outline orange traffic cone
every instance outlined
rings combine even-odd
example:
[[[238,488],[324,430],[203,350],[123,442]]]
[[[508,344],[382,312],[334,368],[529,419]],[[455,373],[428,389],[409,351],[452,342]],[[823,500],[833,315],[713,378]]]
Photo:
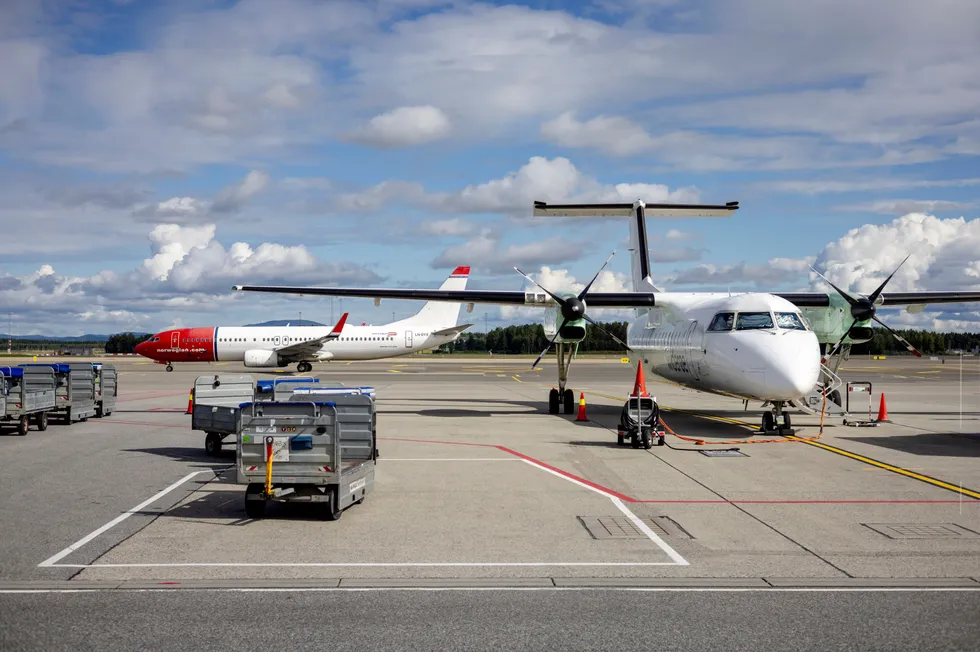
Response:
[[[648,397],[649,395],[645,386],[645,381],[642,364],[642,360],[639,360],[637,367],[637,373],[634,388],[631,396],[644,397]]]
[[[584,391],[580,395],[580,399],[579,408],[577,416],[576,421],[588,421],[586,414],[586,404],[584,396]]]
[[[193,413],[194,389],[192,388],[189,394],[188,404],[186,410],[185,415],[189,415]]]
[[[885,395],[886,394],[882,393],[880,401],[878,416],[876,421],[881,422],[889,422],[886,403]]]

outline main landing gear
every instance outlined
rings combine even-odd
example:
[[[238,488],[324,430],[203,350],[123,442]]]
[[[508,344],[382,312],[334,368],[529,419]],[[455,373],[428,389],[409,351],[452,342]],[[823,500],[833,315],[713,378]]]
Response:
[[[166,367],[166,371],[168,372],[172,372],[173,371],[173,367],[171,363],[168,362]]]
[[[574,394],[571,389],[566,388],[568,371],[574,351],[572,346],[559,342],[556,346],[558,365],[558,378],[559,388],[550,390],[549,399],[549,414],[558,414],[563,405],[565,414],[573,414],[575,410],[575,403]]]
[[[300,361],[297,366],[297,371],[300,373],[306,373],[312,371],[312,364],[306,361]]]
[[[764,434],[770,434],[774,433],[785,434],[793,434],[793,432],[790,413],[783,411],[784,405],[784,401],[774,401],[772,410],[762,413],[762,423],[760,432]],[[778,422],[782,416],[783,425],[779,427]]]

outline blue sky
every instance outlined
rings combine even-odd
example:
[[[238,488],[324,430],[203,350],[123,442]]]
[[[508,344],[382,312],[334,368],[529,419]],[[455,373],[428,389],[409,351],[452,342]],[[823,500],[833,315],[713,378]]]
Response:
[[[232,283],[437,286],[455,264],[473,265],[471,286],[517,290],[524,282],[510,267],[518,265],[547,284],[586,281],[614,248],[620,250],[600,282],[605,289],[627,289],[626,223],[614,221],[540,221],[530,217],[532,200],[741,202],[741,209],[729,220],[651,220],[655,281],[671,290],[821,288],[806,266],[812,263],[843,287],[867,293],[911,252],[889,289],[980,289],[980,83],[980,6],[968,1],[787,3],[776,0],[604,0],[510,4],[410,0],[109,2],[14,0],[0,8],[0,192],[0,312],[14,311],[15,332],[79,333],[257,321],[256,315],[293,314],[328,321],[329,301],[230,294]],[[980,313],[958,310],[894,315],[889,324],[976,331]],[[414,312],[413,304],[348,301],[352,321],[377,322]],[[498,324],[533,314],[478,307]]]

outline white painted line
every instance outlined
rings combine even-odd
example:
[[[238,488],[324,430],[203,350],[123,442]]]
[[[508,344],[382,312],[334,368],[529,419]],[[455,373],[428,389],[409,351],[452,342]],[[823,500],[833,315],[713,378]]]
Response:
[[[630,510],[626,506],[618,497],[610,497],[614,505],[630,519],[636,527],[658,546],[678,565],[686,566],[690,563],[673,549],[658,535]]]
[[[616,507],[634,523],[638,529],[642,532],[672,559],[672,565],[689,566],[689,562],[678,553],[628,509],[620,499],[597,487],[591,486],[574,479],[531,461],[524,459],[530,465],[580,486],[591,490],[610,499]]]
[[[191,478],[199,474],[207,472],[202,470],[190,473],[160,492],[143,502],[127,511],[53,556],[40,563],[38,567],[52,567],[60,560],[83,546],[110,529],[172,491]]]
[[[980,592],[980,587],[787,587],[468,587],[348,587],[242,588],[184,587],[162,586],[158,588],[54,589],[0,589],[1,594],[88,593],[109,591],[144,592],[189,591],[227,592],[383,592],[406,591],[411,592],[470,591],[507,591],[596,592],[661,592],[698,593],[729,592],[733,593],[752,592],[829,593],[844,592],[848,593],[931,592]]]
[[[398,567],[402,568],[421,567],[621,567],[654,566],[676,566],[676,562],[420,562],[416,563],[405,562],[266,562],[239,563],[235,562],[176,562],[174,563],[126,563],[104,564],[51,564],[51,566],[62,568],[159,568],[182,567]]]

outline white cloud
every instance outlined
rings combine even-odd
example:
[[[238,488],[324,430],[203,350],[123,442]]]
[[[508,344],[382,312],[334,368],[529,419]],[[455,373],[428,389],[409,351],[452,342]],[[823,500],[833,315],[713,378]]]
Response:
[[[443,111],[433,106],[400,107],[374,117],[365,126],[350,135],[352,140],[380,148],[401,147],[424,144],[445,138],[450,134],[452,127],[449,119]]]
[[[435,236],[448,237],[454,237],[470,235],[476,230],[477,226],[474,222],[457,217],[441,220],[430,220],[422,223],[419,230],[424,234]]]
[[[808,269],[808,264],[813,263],[813,258],[800,259],[772,258],[765,264],[749,264],[744,262],[730,265],[703,264],[674,273],[663,281],[666,285],[686,285],[705,286],[706,290],[712,291],[737,290],[749,284],[760,290],[777,289],[796,278],[805,278],[805,273]]]
[[[566,157],[551,158],[535,156],[519,169],[504,176],[481,184],[469,185],[458,191],[435,193],[427,192],[421,184],[397,181],[386,181],[360,193],[341,195],[337,203],[343,209],[376,211],[386,203],[399,199],[409,202],[420,208],[452,213],[494,213],[510,215],[530,215],[535,200],[554,202],[631,202],[637,199],[653,202],[694,203],[700,200],[700,194],[696,187],[687,187],[671,190],[666,185],[645,183],[604,184],[578,170]]]
[[[846,291],[869,294],[894,271],[907,255],[912,255],[887,286],[887,290],[895,292],[919,290],[980,290],[980,219],[967,220],[963,218],[940,219],[930,215],[911,213],[883,225],[868,224],[852,230],[837,241],[827,245],[817,258],[814,267]],[[825,285],[814,277],[814,285]]]
[[[433,269],[453,268],[459,265],[467,265],[473,267],[476,273],[487,273],[495,275],[517,274],[512,268],[542,263],[561,263],[576,260],[582,256],[586,243],[570,241],[560,236],[553,236],[543,240],[526,243],[504,244],[500,242],[500,237],[489,229],[483,229],[480,234],[462,243],[448,247],[430,263]]]
[[[968,187],[980,185],[980,177],[973,178],[924,180],[885,178],[862,180],[781,180],[760,182],[757,187],[773,192],[782,192],[815,195],[833,193],[840,193],[863,192],[885,190],[903,190],[917,188],[950,187]]]
[[[592,279],[590,274],[585,281],[580,281],[566,269],[554,269],[548,266],[541,266],[538,273],[528,273],[535,281],[552,292],[573,292],[577,294],[583,290],[587,281]],[[607,270],[602,270],[589,292],[627,292],[631,290],[631,283],[627,275]],[[544,311],[540,308],[521,306],[499,306],[500,317],[505,320],[542,320]],[[609,320],[628,319],[633,311],[629,309],[596,309],[587,307],[587,314],[595,320]],[[525,281],[525,290],[538,290],[535,286]]]
[[[225,188],[219,191],[211,208],[212,212],[230,212],[240,208],[253,197],[263,191],[268,186],[269,175],[263,171],[251,170],[240,183]]]
[[[884,214],[903,215],[911,213],[933,213],[937,211],[948,211],[965,209],[975,207],[977,203],[939,200],[892,199],[884,199],[861,203],[837,206],[836,210],[848,211],[871,212]]]
[[[241,181],[222,188],[212,201],[191,197],[172,197],[166,200],[144,206],[134,212],[134,216],[143,221],[160,222],[174,222],[182,224],[193,224],[212,216],[236,212],[241,209],[254,197],[266,189],[269,182],[269,175],[262,171],[252,170]]]
[[[231,291],[231,285],[247,282],[267,284],[371,284],[382,280],[374,272],[358,264],[346,262],[327,262],[318,258],[302,245],[290,246],[266,242],[254,246],[237,241],[227,248],[215,239],[216,225],[186,226],[175,224],[156,225],[149,235],[151,254],[141,265],[128,271],[104,270],[90,276],[71,276],[59,274],[51,264],[39,265],[36,272],[20,276],[0,271],[0,311],[15,311],[20,322],[46,325],[40,330],[66,332],[80,322],[97,323],[111,329],[154,329],[178,315],[184,317],[209,314],[212,321],[215,317],[228,318],[224,313],[233,301],[257,300]]]

